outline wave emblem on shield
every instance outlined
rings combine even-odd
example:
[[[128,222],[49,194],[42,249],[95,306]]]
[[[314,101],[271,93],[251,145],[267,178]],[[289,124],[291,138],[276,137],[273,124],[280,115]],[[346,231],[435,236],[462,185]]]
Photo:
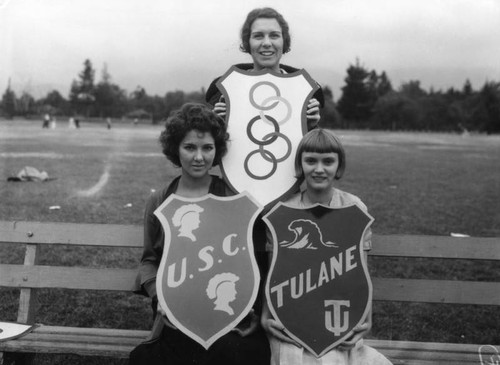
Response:
[[[306,116],[307,102],[319,87],[304,69],[291,74],[280,74],[268,71],[255,72],[243,71],[233,66],[221,78],[216,84],[226,99],[228,130],[230,141],[228,152],[222,160],[221,167],[224,177],[235,191],[248,191],[263,207],[297,187],[298,183],[294,177],[294,158],[297,145],[307,130]]]
[[[207,349],[218,339],[235,327],[250,311],[257,295],[260,277],[258,267],[255,260],[251,232],[251,227],[261,209],[246,192],[232,197],[219,197],[211,194],[198,199],[188,199],[172,194],[155,212],[165,232],[165,245],[157,277],[157,292],[160,305],[165,311],[169,320],[181,331]]]
[[[285,332],[315,356],[320,357],[351,336],[353,328],[365,321],[372,298],[372,285],[363,255],[362,240],[363,234],[374,219],[362,210],[356,204],[338,209],[318,205],[305,209],[293,208],[279,202],[263,219],[269,227],[273,237],[273,257],[266,285],[266,298],[271,312],[275,319],[284,326]]]

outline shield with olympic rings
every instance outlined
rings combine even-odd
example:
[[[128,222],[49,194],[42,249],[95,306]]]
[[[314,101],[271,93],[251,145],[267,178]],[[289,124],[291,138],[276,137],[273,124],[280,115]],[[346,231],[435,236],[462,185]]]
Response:
[[[218,80],[217,85],[226,100],[226,115],[230,140],[228,151],[221,164],[222,174],[231,187],[238,192],[248,191],[260,205],[265,206],[289,192],[297,190],[300,182],[295,179],[294,162],[296,148],[302,137],[307,131],[306,113],[308,101],[319,87],[304,69],[290,74],[280,74],[269,71],[249,72],[233,66]]]

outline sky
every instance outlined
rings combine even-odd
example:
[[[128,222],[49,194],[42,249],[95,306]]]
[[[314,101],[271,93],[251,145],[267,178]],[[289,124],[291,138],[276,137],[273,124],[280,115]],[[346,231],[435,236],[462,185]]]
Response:
[[[500,0],[164,0],[0,0],[0,93],[6,90],[9,80],[16,94],[26,91],[38,98],[55,89],[67,98],[71,83],[83,69],[84,60],[90,59],[96,72],[96,82],[101,80],[102,70],[106,67],[112,81],[129,92],[141,85],[149,95],[165,95],[168,91],[183,90],[187,92],[206,88],[214,78],[223,74],[232,64],[251,61],[250,56],[239,51],[239,32],[248,12],[257,7],[270,6],[279,11],[289,23],[292,40],[291,51],[283,56],[282,63],[307,70],[317,82],[332,89],[336,100],[340,97],[347,68],[358,60],[366,70],[385,71],[396,90],[404,81],[419,80],[424,89],[445,90],[452,87],[461,89],[468,78],[477,90],[487,81],[500,81]]]

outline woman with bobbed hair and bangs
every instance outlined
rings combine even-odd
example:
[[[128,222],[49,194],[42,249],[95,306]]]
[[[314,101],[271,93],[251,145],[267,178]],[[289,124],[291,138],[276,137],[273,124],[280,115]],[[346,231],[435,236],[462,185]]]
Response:
[[[291,39],[289,26],[287,22],[279,12],[272,8],[266,7],[262,8],[256,8],[248,13],[240,32],[241,43],[239,47],[242,52],[247,53],[252,57],[252,63],[244,63],[233,65],[243,71],[257,72],[265,70],[280,74],[289,74],[299,71],[299,69],[280,63],[283,55],[291,51]],[[324,107],[324,96],[320,86],[308,103],[306,111],[306,116],[309,130],[317,126],[320,119],[320,107]],[[207,102],[213,106],[215,112],[219,115],[225,117],[227,109],[226,102],[216,84],[220,77],[218,77],[212,82],[207,90],[205,97]]]
[[[334,179],[339,180],[342,176],[345,170],[346,164],[346,156],[344,148],[339,139],[334,133],[327,129],[317,129],[315,132],[307,133],[301,140],[297,148],[294,164],[295,168],[295,177],[301,181],[304,179],[304,174],[302,166],[302,153],[305,152],[328,153],[332,152],[338,154],[338,167]]]
[[[210,365],[231,365],[235,364],[250,365],[268,365],[270,356],[269,344],[266,335],[260,326],[259,316],[262,306],[261,302],[254,303],[254,310],[232,331],[221,337],[207,350],[172,325],[158,303],[156,288],[156,278],[164,248],[165,234],[162,226],[154,212],[172,193],[187,198],[196,198],[211,194],[218,196],[230,196],[235,194],[219,176],[209,174],[210,169],[218,164],[227,150],[228,135],[224,121],[208,107],[202,104],[189,103],[184,105],[169,117],[159,139],[164,154],[173,164],[181,168],[180,175],[174,178],[168,185],[152,194],[147,201],[144,216],[144,247],[134,292],[150,297],[152,301],[153,316],[155,320],[150,341],[140,344],[130,354],[129,365],[158,365],[162,364],[181,365],[189,364]]]
[[[286,200],[287,206],[305,209],[317,204],[335,208],[340,208],[356,204],[367,213],[367,206],[356,196],[334,187],[334,182],[342,178],[346,165],[346,154],[339,138],[330,130],[318,128],[307,133],[301,140],[296,151],[295,162],[295,170],[297,178],[305,181],[305,189]],[[352,336],[319,358],[306,351],[283,331],[284,327],[277,322],[272,316],[265,300],[261,320],[262,327],[268,332],[271,349],[271,365],[341,365],[356,364],[391,365],[391,362],[376,350],[363,344],[363,338],[372,327],[372,303],[369,303],[369,311],[365,322],[355,327]],[[372,233],[369,227],[362,237],[363,258],[367,266],[367,251],[371,249],[371,241]],[[268,233],[268,240],[267,249],[270,255],[269,263],[271,261],[273,248],[271,242],[270,233]]]

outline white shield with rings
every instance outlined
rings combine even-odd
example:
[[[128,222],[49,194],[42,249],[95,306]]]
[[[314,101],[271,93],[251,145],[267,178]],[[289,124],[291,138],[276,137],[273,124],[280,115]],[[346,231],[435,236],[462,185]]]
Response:
[[[230,140],[228,151],[221,164],[222,174],[233,189],[238,192],[248,191],[261,206],[267,205],[287,193],[296,190],[300,183],[295,179],[294,162],[296,147],[307,130],[306,114],[308,102],[319,87],[304,69],[290,74],[280,74],[268,71],[253,72],[241,70],[233,66],[218,80],[217,85],[224,96],[227,108],[226,115]]]

